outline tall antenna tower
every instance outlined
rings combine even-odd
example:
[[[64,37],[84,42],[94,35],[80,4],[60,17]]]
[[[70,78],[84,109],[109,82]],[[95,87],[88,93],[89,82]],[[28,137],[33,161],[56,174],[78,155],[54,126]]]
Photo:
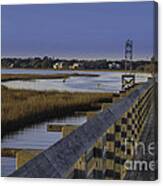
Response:
[[[128,70],[127,66],[128,68],[128,62],[129,64],[129,69],[131,73],[132,69],[132,65],[133,53],[133,41],[129,39],[128,39],[125,44],[125,70]]]
[[[129,69],[130,72],[129,74],[122,74],[122,90],[127,90],[132,87],[134,86],[135,82],[135,75],[130,73],[133,71],[132,70],[132,66],[133,52],[133,41],[129,39],[125,42],[125,69],[126,73]]]

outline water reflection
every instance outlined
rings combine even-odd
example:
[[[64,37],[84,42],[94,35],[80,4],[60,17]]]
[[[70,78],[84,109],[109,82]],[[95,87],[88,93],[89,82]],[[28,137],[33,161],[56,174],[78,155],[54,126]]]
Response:
[[[85,73],[97,74],[100,76],[96,77],[71,77],[64,82],[62,81],[65,79],[41,79],[30,81],[13,81],[3,82],[2,84],[7,86],[11,88],[25,89],[40,90],[56,90],[60,91],[81,92],[118,92],[121,88],[121,75],[125,73],[119,72],[85,72],[75,71],[76,73],[80,73],[84,74]],[[70,73],[70,74],[75,72],[73,71],[63,71],[43,70],[38,70],[37,73],[43,74],[47,74]],[[147,74],[136,74],[136,82],[146,82],[149,75]],[[2,73],[22,73],[22,71],[16,70],[2,70]],[[23,70],[24,73],[31,73],[35,72],[36,74],[36,70]]]
[[[10,174],[15,170],[16,166],[15,158],[3,157],[1,157],[1,176],[4,176],[2,177],[7,176]]]
[[[1,147],[14,148],[22,148],[45,149],[59,140],[62,136],[60,132],[47,132],[47,125],[50,124],[58,124],[62,125],[65,124],[73,124],[80,125],[86,121],[86,116],[80,116],[76,117],[72,116],[73,117],[69,117],[62,119],[55,119],[48,122],[42,122],[42,123],[31,126],[4,137],[2,140],[2,142]]]
[[[48,122],[43,122],[39,124],[31,126],[7,136],[4,137],[1,142],[1,147],[4,148],[17,148],[28,149],[26,148],[33,149],[45,149],[49,147],[51,145],[55,143],[62,138],[62,134],[59,132],[47,132],[47,125],[50,124],[58,124],[62,125],[65,124],[69,124],[80,125],[86,121],[86,117],[85,116],[81,116],[75,117],[71,116],[73,117],[69,117],[62,119],[55,119]],[[13,172],[15,169],[15,158],[2,157],[1,162],[2,172],[2,176],[6,176]]]

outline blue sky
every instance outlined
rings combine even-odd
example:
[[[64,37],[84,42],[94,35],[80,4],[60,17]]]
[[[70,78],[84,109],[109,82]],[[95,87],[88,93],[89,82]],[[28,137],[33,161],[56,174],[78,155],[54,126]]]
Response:
[[[131,3],[127,2],[125,3],[105,3],[83,4],[70,4],[24,5],[8,5],[2,6],[1,12],[2,18],[2,56],[20,56],[24,57],[37,56],[45,56],[45,55],[63,58],[106,58],[110,59],[117,58],[124,58],[124,44],[127,39],[132,39],[134,44],[134,58],[150,58],[153,54],[153,9],[154,5],[153,2],[143,2]]]

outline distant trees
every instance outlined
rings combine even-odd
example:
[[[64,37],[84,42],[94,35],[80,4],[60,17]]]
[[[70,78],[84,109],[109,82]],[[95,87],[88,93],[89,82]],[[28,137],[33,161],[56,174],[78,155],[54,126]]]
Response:
[[[102,59],[92,60],[88,60],[70,59],[72,60],[64,59],[53,58],[46,56],[42,58],[41,57],[27,58],[2,58],[1,63],[2,68],[35,68],[50,69],[54,67],[56,63],[57,64],[62,64],[63,68],[67,69],[71,69],[71,68],[74,64],[80,68],[80,67],[83,69],[102,70],[124,70],[125,68],[125,61],[123,60],[112,60]],[[132,68],[133,70],[144,71],[149,71],[149,70],[151,67],[152,69],[151,64],[154,64],[156,70],[157,66],[157,62],[153,60],[154,62],[142,60],[137,60],[139,61],[133,61],[132,64]],[[76,64],[81,64],[79,65]]]

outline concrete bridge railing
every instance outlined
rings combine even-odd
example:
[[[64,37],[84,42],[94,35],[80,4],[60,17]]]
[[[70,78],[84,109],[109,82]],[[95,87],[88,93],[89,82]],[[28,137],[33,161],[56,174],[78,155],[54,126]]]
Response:
[[[90,119],[71,133],[35,157],[10,175],[12,177],[19,177],[64,178],[85,178],[108,179],[123,179],[127,172],[124,165],[126,161],[134,158],[134,154],[132,150],[132,146],[133,142],[138,142],[144,129],[151,105],[154,82],[150,79],[148,82],[140,85],[134,89],[126,96],[119,100],[119,102],[114,103],[107,109]]]

